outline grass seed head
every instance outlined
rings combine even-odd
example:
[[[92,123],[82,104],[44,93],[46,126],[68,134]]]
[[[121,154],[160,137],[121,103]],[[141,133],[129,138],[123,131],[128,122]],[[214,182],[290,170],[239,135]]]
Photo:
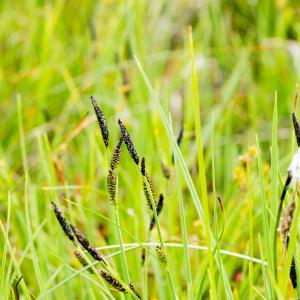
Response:
[[[120,282],[111,275],[105,271],[101,270],[100,273],[100,274],[105,281],[110,284],[113,288],[114,289],[121,292],[126,293],[126,289],[122,286]]]
[[[129,287],[140,300],[141,298],[139,294],[132,283],[131,284],[130,282]]]
[[[83,267],[87,267],[88,266],[88,262],[87,261],[79,250],[75,250],[74,254],[77,259]],[[94,274],[94,272],[92,268],[88,268],[87,270],[88,270],[90,274]]]
[[[98,261],[102,261],[105,263],[104,259],[103,258],[100,254],[97,249],[91,246],[89,242],[84,233],[81,232],[78,228],[71,224],[72,225],[70,225],[78,241],[82,246],[94,259]]]
[[[114,171],[113,170],[109,170],[107,178],[107,187],[110,199],[110,201],[112,205],[116,205],[117,204],[116,199],[116,193],[117,177]]]
[[[145,159],[143,156],[141,163],[141,172],[144,177],[145,177],[143,181],[143,187],[144,193],[147,201],[148,207],[151,209],[149,210],[153,210],[152,206],[151,197],[152,195],[156,207],[157,203],[153,187],[151,180],[146,171],[145,160]],[[148,185],[147,187],[147,185],[145,181],[147,181]],[[151,192],[151,196],[150,194]]]
[[[97,119],[101,132],[104,144],[105,144],[106,148],[108,147],[109,133],[107,124],[103,113],[100,107],[93,96],[90,97],[90,98],[93,105],[94,109]]]
[[[126,128],[120,119],[118,121],[121,131],[125,144],[132,158],[136,164],[137,166],[139,163],[139,158],[137,153],[135,149],[129,134]]]
[[[279,227],[279,231],[281,235],[284,242],[287,240],[293,219],[295,208],[296,206],[295,201],[292,201],[289,205],[286,211],[281,219],[280,225]]]
[[[180,148],[182,142],[184,131],[184,127],[182,126],[180,130],[179,134],[177,138],[177,144]]]
[[[161,246],[156,246],[156,252],[161,262],[165,264],[167,263],[167,257],[164,249],[161,248]]]
[[[298,147],[300,147],[300,129],[298,121],[296,117],[295,113],[292,113],[292,116],[294,128],[296,138]]]
[[[110,161],[111,168],[112,170],[116,169],[117,165],[118,166],[121,156],[121,149],[123,141],[123,137],[121,135],[119,142],[114,150],[111,158],[111,163]]]
[[[54,202],[51,202],[53,210],[58,221],[62,228],[64,232],[71,241],[74,242],[75,240],[74,236],[68,223],[66,218],[64,217],[62,212]]]
[[[161,193],[157,204],[156,209],[157,216],[159,216],[162,210],[164,201],[164,197]],[[150,231],[154,228],[156,220],[155,221],[155,217],[153,214],[150,224],[149,231]]]

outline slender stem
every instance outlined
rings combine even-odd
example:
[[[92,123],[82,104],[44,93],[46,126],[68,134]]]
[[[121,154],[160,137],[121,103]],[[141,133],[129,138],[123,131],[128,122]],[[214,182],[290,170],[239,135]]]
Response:
[[[188,242],[186,226],[185,217],[184,206],[181,189],[181,185],[180,178],[179,169],[177,166],[178,162],[176,157],[175,159],[176,175],[176,184],[178,191],[178,198],[180,210],[180,218],[182,235],[184,250],[184,254],[185,266],[187,285],[187,289],[188,299],[193,299],[193,292],[192,294],[193,289],[191,270],[190,264],[190,260],[188,246],[187,247]]]
[[[143,180],[145,184],[149,194],[153,212],[155,218],[156,226],[160,242],[160,246],[163,252],[165,253],[165,248],[163,239],[162,235],[159,221],[158,216],[156,211],[156,207],[154,199],[148,182],[144,176],[143,175]],[[165,265],[165,269],[167,274],[168,280],[172,294],[172,297],[173,299],[177,299],[175,287],[173,279],[171,274],[170,267],[168,261],[167,261]]]
[[[122,234],[120,226],[120,222],[118,210],[118,204],[114,206],[115,220],[117,226],[117,230],[119,241],[121,253],[123,265],[124,271],[125,269],[125,274],[126,280],[129,284],[130,282],[130,277],[128,267],[126,261],[125,253],[124,251]]]

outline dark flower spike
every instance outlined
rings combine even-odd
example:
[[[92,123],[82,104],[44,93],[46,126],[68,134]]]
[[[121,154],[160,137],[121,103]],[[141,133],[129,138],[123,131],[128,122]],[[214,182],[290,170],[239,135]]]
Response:
[[[116,290],[121,292],[126,293],[126,289],[122,286],[120,282],[108,273],[105,271],[101,270],[100,273],[100,274],[104,280],[108,283]]]
[[[164,199],[163,194],[160,194],[160,195],[156,208],[157,217],[161,213],[163,206]],[[155,222],[155,217],[153,214],[150,224],[149,231],[150,231],[154,228],[156,221]]]
[[[295,261],[294,256],[292,256],[292,260],[290,270],[289,276],[290,274],[290,279],[292,283],[294,290],[297,286],[297,280],[296,265]],[[286,242],[286,248],[288,247],[289,243],[289,236],[287,236],[286,240],[285,244]]]
[[[154,200],[156,206],[156,200],[154,190],[150,179],[146,171],[145,160],[145,159],[143,156],[141,163],[141,171],[142,175],[143,175],[148,183],[149,188],[150,188],[150,192]],[[147,202],[148,206],[149,206],[150,210],[152,210],[152,206],[151,197],[149,193],[149,189],[148,190],[147,185],[144,180],[143,182],[143,186],[144,192]]]
[[[177,138],[177,143],[178,147],[180,147],[182,142],[184,132],[184,128],[182,124],[178,137]],[[172,163],[174,163],[174,154],[172,154]]]
[[[139,294],[132,283],[131,284],[130,282],[129,287],[140,300],[141,298]]]
[[[181,128],[181,129],[177,138],[177,143],[178,147],[180,147],[182,142],[184,131],[184,129],[183,124]]]
[[[294,129],[297,141],[297,144],[299,148],[300,146],[300,129],[298,121],[296,117],[295,113],[292,113],[292,117],[293,121]]]
[[[117,177],[113,170],[109,170],[107,178],[107,187],[110,199],[111,204],[113,205],[117,205],[116,197],[116,193]]]
[[[292,259],[290,271],[290,277],[294,290],[297,286],[297,280],[296,265],[295,260],[293,255]]]
[[[81,232],[80,232],[78,228],[71,224],[72,225],[70,225],[78,241],[82,246],[95,260],[104,262],[106,265],[106,263],[103,258],[100,254],[97,249],[91,246],[85,235]]]
[[[156,252],[158,256],[158,257],[162,263],[167,263],[167,257],[164,249],[161,248],[161,246],[156,246]]]
[[[111,163],[111,168],[112,170],[116,169],[116,168],[118,165],[120,160],[121,154],[121,149],[123,141],[123,136],[121,136],[119,142],[113,152],[112,155],[110,165]]]
[[[139,158],[137,153],[135,149],[129,134],[126,128],[120,119],[118,119],[118,121],[121,131],[124,141],[129,152],[132,158],[137,165],[139,164]]]
[[[93,96],[90,97],[90,98],[93,105],[94,109],[97,119],[101,132],[104,144],[105,144],[106,148],[108,147],[108,143],[109,135],[108,127],[104,116],[102,111],[100,107]]]
[[[68,223],[66,218],[64,217],[62,212],[54,202],[53,201],[51,202],[53,210],[60,225],[64,232],[70,240],[74,243],[75,241],[75,239],[70,227]]]
[[[80,251],[76,250],[74,253],[74,255],[75,255],[77,259],[83,267],[87,267],[88,265],[88,263],[86,259],[85,259]],[[89,268],[87,269],[90,274],[94,274],[94,272],[92,268]]]

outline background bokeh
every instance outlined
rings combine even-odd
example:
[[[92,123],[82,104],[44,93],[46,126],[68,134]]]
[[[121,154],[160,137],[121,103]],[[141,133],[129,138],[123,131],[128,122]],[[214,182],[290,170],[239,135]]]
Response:
[[[256,157],[257,153],[256,135],[260,143],[267,200],[270,198],[270,152],[273,108],[277,96],[278,122],[278,158],[279,189],[294,148],[291,119],[300,73],[300,5],[298,1],[247,0],[157,1],[5,1],[0,2],[0,208],[0,218],[5,227],[9,224],[10,257],[14,256],[18,267],[9,259],[5,267],[4,298],[9,296],[12,281],[18,272],[24,276],[21,293],[26,295],[26,289],[37,298],[73,272],[66,265],[80,268],[72,254],[72,247],[62,234],[51,210],[50,201],[54,200],[62,206],[71,220],[84,230],[97,246],[116,243],[113,225],[101,215],[110,218],[111,213],[106,190],[107,157],[89,98],[92,94],[99,102],[109,124],[111,148],[116,144],[119,136],[118,118],[124,120],[139,154],[146,157],[149,170],[157,193],[163,192],[167,198],[161,220],[165,241],[181,241],[181,236],[175,179],[165,180],[161,170],[161,162],[173,171],[170,142],[154,102],[136,65],[134,55],[140,60],[156,91],[166,114],[170,112],[175,136],[184,126],[184,136],[181,149],[197,188],[199,190],[194,120],[191,67],[189,52],[189,25],[193,31],[205,160],[209,196],[212,200],[212,157],[211,146],[212,124],[214,119],[215,166],[217,194],[222,197],[227,215],[227,223],[222,247],[247,254],[249,250],[248,205],[249,196],[253,201],[254,255],[260,257],[258,238],[261,228],[259,201],[260,195]],[[124,234],[124,242],[146,241],[149,218],[138,171],[125,150],[119,170],[119,186],[121,223],[132,236]],[[52,292],[49,299],[97,299],[97,287],[82,277],[78,276]],[[245,300],[248,296],[247,261],[224,257],[224,263],[237,297]],[[206,243],[203,231],[184,182],[182,182],[188,235],[190,243]],[[180,299],[186,298],[182,251],[173,248],[169,254]],[[161,299],[170,297],[168,290],[163,291],[159,283],[163,274],[155,261],[150,271],[151,295]],[[207,259],[203,253],[191,252],[192,270],[195,294],[204,263]],[[140,251],[128,253],[131,276],[139,290],[141,280]],[[254,268],[256,288],[264,294],[261,270],[259,266]],[[251,157],[250,188],[243,166],[243,159]],[[5,238],[0,237],[0,254],[5,255]],[[208,279],[204,279],[203,296],[208,297]],[[211,200],[211,213],[215,209]],[[10,223],[6,220],[10,210]]]

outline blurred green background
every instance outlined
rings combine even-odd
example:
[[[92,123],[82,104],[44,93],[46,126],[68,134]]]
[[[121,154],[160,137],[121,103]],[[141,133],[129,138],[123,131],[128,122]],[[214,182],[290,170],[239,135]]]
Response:
[[[24,276],[21,293],[26,295],[26,287],[37,298],[72,272],[64,265],[76,264],[72,254],[72,246],[64,238],[50,208],[50,201],[55,200],[62,205],[72,221],[80,225],[97,246],[115,243],[112,225],[95,213],[110,216],[106,190],[107,159],[89,99],[92,94],[99,102],[108,122],[112,148],[117,142],[119,130],[116,120],[119,116],[124,121],[141,156],[146,157],[157,193],[163,192],[168,199],[161,217],[165,240],[181,241],[179,217],[175,193],[175,181],[164,180],[161,170],[161,162],[172,168],[170,143],[151,96],[134,60],[134,54],[139,58],[157,93],[165,112],[171,115],[176,136],[184,125],[182,152],[195,182],[198,174],[191,81],[191,67],[189,53],[189,25],[193,29],[205,159],[209,194],[212,198],[211,167],[211,127],[214,118],[216,182],[217,193],[222,196],[228,217],[223,246],[247,254],[249,243],[247,200],[250,194],[254,202],[253,228],[255,240],[261,229],[260,210],[258,206],[259,186],[256,161],[251,166],[252,187],[246,191],[244,187],[245,175],[240,167],[239,155],[247,152],[248,147],[256,143],[256,133],[261,145],[267,197],[270,193],[270,150],[274,99],[277,92],[278,114],[279,171],[284,177],[293,149],[291,123],[290,119],[300,74],[300,1],[269,0],[145,1],[0,1],[0,106],[1,121],[0,132],[0,218],[5,227],[9,224],[7,220],[9,197],[11,205],[9,238],[12,250],[8,257],[14,257],[19,264],[18,269],[11,258],[4,267],[6,276],[3,280],[3,299],[12,295],[10,287],[17,273]],[[148,215],[138,172],[125,150],[119,172],[121,223],[138,241],[145,241]],[[50,299],[97,299],[97,287],[78,276],[49,295]],[[236,279],[236,274],[247,267],[247,262],[224,259],[236,298],[248,299],[247,274],[241,282]],[[182,188],[185,202],[188,235],[191,242],[205,241],[185,184]],[[182,278],[183,258],[175,250],[170,251],[170,259],[180,299],[186,298],[186,289]],[[170,298],[169,292],[156,288],[162,276],[156,262],[151,274],[151,294],[159,299]],[[194,293],[198,294],[197,283],[201,275],[202,254],[191,252]],[[140,290],[139,252],[128,254],[133,280]],[[264,295],[261,272],[257,266],[255,284]],[[0,254],[5,256],[5,239],[0,238]],[[254,255],[261,256],[257,239],[254,246]],[[203,297],[208,297],[208,279],[203,287]],[[124,234],[124,242],[133,242],[132,237]],[[81,206],[71,205],[65,198]]]

